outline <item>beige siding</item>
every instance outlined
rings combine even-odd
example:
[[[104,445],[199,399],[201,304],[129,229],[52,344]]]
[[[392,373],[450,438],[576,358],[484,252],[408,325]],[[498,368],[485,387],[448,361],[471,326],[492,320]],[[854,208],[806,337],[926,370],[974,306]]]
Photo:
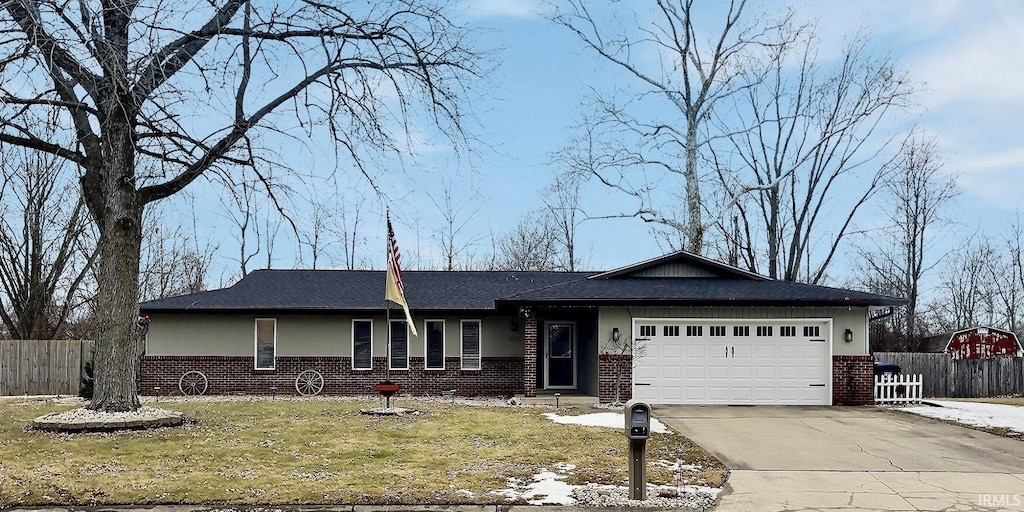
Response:
[[[763,318],[770,319],[784,319],[788,318],[803,319],[833,319],[833,355],[863,355],[868,354],[866,323],[868,308],[824,308],[802,307],[640,307],[633,308],[609,307],[600,309],[598,333],[606,338],[614,327],[618,327],[624,337],[631,336],[632,318],[726,318],[746,320]],[[842,340],[845,329],[852,329],[854,341],[849,343]]]
[[[633,277],[721,277],[722,274],[706,268],[699,267],[682,262],[672,262],[645,269],[630,275]]]
[[[230,356],[254,356],[255,316],[213,315],[151,315],[150,329],[147,336],[147,354],[153,356],[207,355]]]
[[[255,315],[158,315],[152,315],[152,321],[147,339],[147,354],[154,356],[253,356]],[[386,318],[382,315],[377,316],[281,315],[259,315],[259,318],[277,318],[277,356],[317,356],[350,357],[352,348],[352,319],[369,319],[373,321],[373,357],[386,356]],[[516,318],[518,329],[512,332],[511,325],[514,317],[434,316],[428,319],[445,321],[445,357],[460,357],[461,319],[482,319],[482,353],[483,357],[523,356],[522,322]],[[410,336],[409,355],[413,357],[424,357],[424,323],[427,317],[414,317],[420,336]]]

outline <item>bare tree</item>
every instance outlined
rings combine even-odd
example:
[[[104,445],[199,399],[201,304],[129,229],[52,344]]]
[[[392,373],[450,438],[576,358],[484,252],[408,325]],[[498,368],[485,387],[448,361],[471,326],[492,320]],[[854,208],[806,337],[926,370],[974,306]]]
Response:
[[[725,239],[739,235],[739,259],[750,270],[790,281],[802,280],[813,283],[821,282],[860,209],[885,185],[892,167],[881,158],[893,136],[885,136],[879,128],[893,110],[905,105],[914,91],[903,73],[898,70],[890,57],[875,57],[868,52],[864,36],[851,38],[834,68],[824,68],[817,63],[817,39],[808,31],[801,31],[799,40],[767,48],[763,58],[746,65],[747,82],[755,81],[759,83],[731,97],[730,117],[718,122],[726,127],[735,123],[734,116],[745,118],[740,124],[754,128],[734,132],[713,152],[725,206],[720,219],[738,218],[738,226],[720,225]]]
[[[996,323],[994,290],[1001,283],[993,282],[990,267],[993,261],[999,257],[999,252],[987,238],[979,240],[969,239],[958,245],[958,249],[950,254],[940,274],[940,284],[937,288],[936,296],[930,306],[930,313],[937,328],[941,330],[953,330],[976,325]]]
[[[52,339],[60,335],[73,311],[89,299],[89,289],[81,285],[89,276],[95,253],[95,246],[90,236],[88,214],[79,194],[69,182],[66,162],[52,155],[23,148],[12,148],[0,146],[2,182],[0,186],[0,292],[3,298],[0,316],[7,334],[14,339]]]
[[[244,180],[242,180],[233,187],[228,187],[228,193],[220,198],[226,214],[233,225],[232,234],[238,246],[238,263],[240,272],[239,277],[243,277],[248,274],[250,262],[257,256],[262,245],[260,225],[257,220],[259,209],[257,191],[252,184]]]
[[[516,226],[496,240],[496,247],[495,266],[497,270],[518,271],[542,271],[557,270],[558,238],[557,232],[542,214],[532,213],[524,216]]]
[[[452,183],[448,180],[444,181],[440,198],[436,198],[432,195],[427,195],[442,216],[443,221],[441,227],[434,232],[432,237],[440,246],[442,253],[442,269],[449,271],[461,269],[467,269],[464,260],[471,252],[473,247],[481,241],[483,237],[480,233],[471,231],[476,225],[475,219],[481,208],[478,194],[474,193],[460,200],[454,197]]]
[[[953,177],[943,174],[934,139],[913,135],[904,142],[899,155],[893,163],[893,173],[885,186],[888,198],[882,211],[888,212],[889,225],[870,238],[871,246],[860,251],[864,274],[880,281],[890,294],[906,298],[909,304],[899,314],[892,317],[893,327],[901,342],[900,349],[910,349],[915,341],[925,334],[919,324],[922,277],[942,259],[932,254],[937,236],[948,220],[942,212],[958,194],[959,190]]]
[[[542,199],[545,205],[546,213],[555,230],[559,247],[558,262],[558,268],[569,271],[576,271],[581,263],[577,245],[577,229],[587,218],[586,213],[581,206],[581,188],[584,184],[585,174],[570,170],[555,176],[554,180],[542,193]],[[555,155],[556,162],[563,159],[564,151]]]
[[[990,280],[998,285],[994,287],[994,302],[1006,328],[1016,333],[1020,336],[1024,336],[1024,323],[1021,316],[1024,311],[1024,249],[1024,224],[1019,214],[1011,225],[1009,235],[1005,237],[1005,256],[1001,256],[989,264]]]
[[[634,78],[640,86],[639,91],[624,98],[609,97],[592,100],[596,111],[582,122],[584,152],[596,152],[592,172],[603,184],[626,194],[638,207],[630,214],[652,223],[665,225],[679,233],[688,251],[699,254],[704,250],[703,198],[698,164],[702,150],[711,138],[706,126],[720,102],[754,85],[739,70],[738,64],[753,53],[780,43],[791,36],[789,14],[774,22],[760,16],[748,21],[744,17],[746,0],[730,0],[718,25],[712,28],[697,25],[695,0],[653,0],[651,17],[630,12],[592,13],[592,3],[582,0],[567,0],[552,15],[552,19],[575,34],[590,50]],[[674,203],[660,205],[656,193],[660,189],[675,192],[683,188],[684,211],[681,217],[673,209]],[[632,113],[638,104],[666,114],[663,118],[641,117]],[[641,20],[652,20],[634,27],[616,27],[613,20]],[[638,2],[624,2],[616,5],[636,7]],[[706,42],[701,34],[711,34]]]
[[[172,196],[213,171],[227,176],[244,167],[259,175],[269,161],[283,157],[261,149],[259,136],[276,132],[290,114],[296,135],[309,136],[321,125],[339,148],[338,158],[352,158],[362,171],[365,152],[402,151],[403,143],[392,134],[406,132],[411,118],[423,114],[455,142],[462,141],[460,98],[479,58],[466,45],[465,31],[451,22],[442,9],[426,3],[397,0],[356,5],[317,2],[255,3],[244,0],[169,3],[128,0],[81,1],[73,5],[54,0],[4,0],[0,22],[5,36],[0,44],[0,142],[45,152],[80,166],[83,198],[99,231],[96,367],[96,388],[90,408],[107,411],[135,410],[140,406],[135,386],[138,371],[136,326],[143,211],[148,204]],[[72,143],[60,144],[36,128],[54,119],[71,135]]]
[[[349,270],[356,269],[359,265],[358,252],[366,243],[365,237],[361,235],[360,229],[366,213],[366,196],[353,194],[356,197],[346,196],[341,201],[337,231],[343,247],[344,263],[343,267]]]
[[[144,230],[140,266],[140,274],[139,301],[153,300],[168,297],[198,292],[207,289],[207,280],[217,248],[208,243],[200,246],[197,227],[194,216],[191,226],[173,225],[168,221],[169,215],[163,215],[160,208],[151,208],[144,216],[145,224],[150,227]]]

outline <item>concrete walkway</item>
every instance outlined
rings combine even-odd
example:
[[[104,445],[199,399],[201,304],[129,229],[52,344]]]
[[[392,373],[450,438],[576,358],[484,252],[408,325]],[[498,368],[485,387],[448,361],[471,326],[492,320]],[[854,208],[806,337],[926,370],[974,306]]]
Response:
[[[909,511],[927,510],[984,511],[993,510],[1024,511],[1024,443],[913,415],[872,407],[768,407],[666,406],[654,408],[655,416],[717,456],[733,471],[717,510],[723,512],[748,511],[882,510]]]

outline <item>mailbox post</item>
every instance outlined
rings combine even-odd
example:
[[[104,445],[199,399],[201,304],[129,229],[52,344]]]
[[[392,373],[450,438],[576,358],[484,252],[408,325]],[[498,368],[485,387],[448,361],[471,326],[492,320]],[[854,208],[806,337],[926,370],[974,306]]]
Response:
[[[646,442],[650,435],[650,405],[644,402],[636,400],[630,400],[625,407],[625,432],[629,445],[629,492],[631,500],[642,500],[646,499],[647,474],[646,469]]]

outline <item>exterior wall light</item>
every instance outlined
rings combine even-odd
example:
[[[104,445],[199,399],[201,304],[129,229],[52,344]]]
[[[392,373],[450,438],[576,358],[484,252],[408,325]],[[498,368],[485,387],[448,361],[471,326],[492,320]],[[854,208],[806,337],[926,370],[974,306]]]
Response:
[[[612,339],[615,343],[616,342],[620,341],[621,337],[621,333],[618,327],[614,327],[612,330]]]
[[[844,334],[844,338],[845,342],[849,343],[853,341],[853,333],[852,329],[846,328]]]

